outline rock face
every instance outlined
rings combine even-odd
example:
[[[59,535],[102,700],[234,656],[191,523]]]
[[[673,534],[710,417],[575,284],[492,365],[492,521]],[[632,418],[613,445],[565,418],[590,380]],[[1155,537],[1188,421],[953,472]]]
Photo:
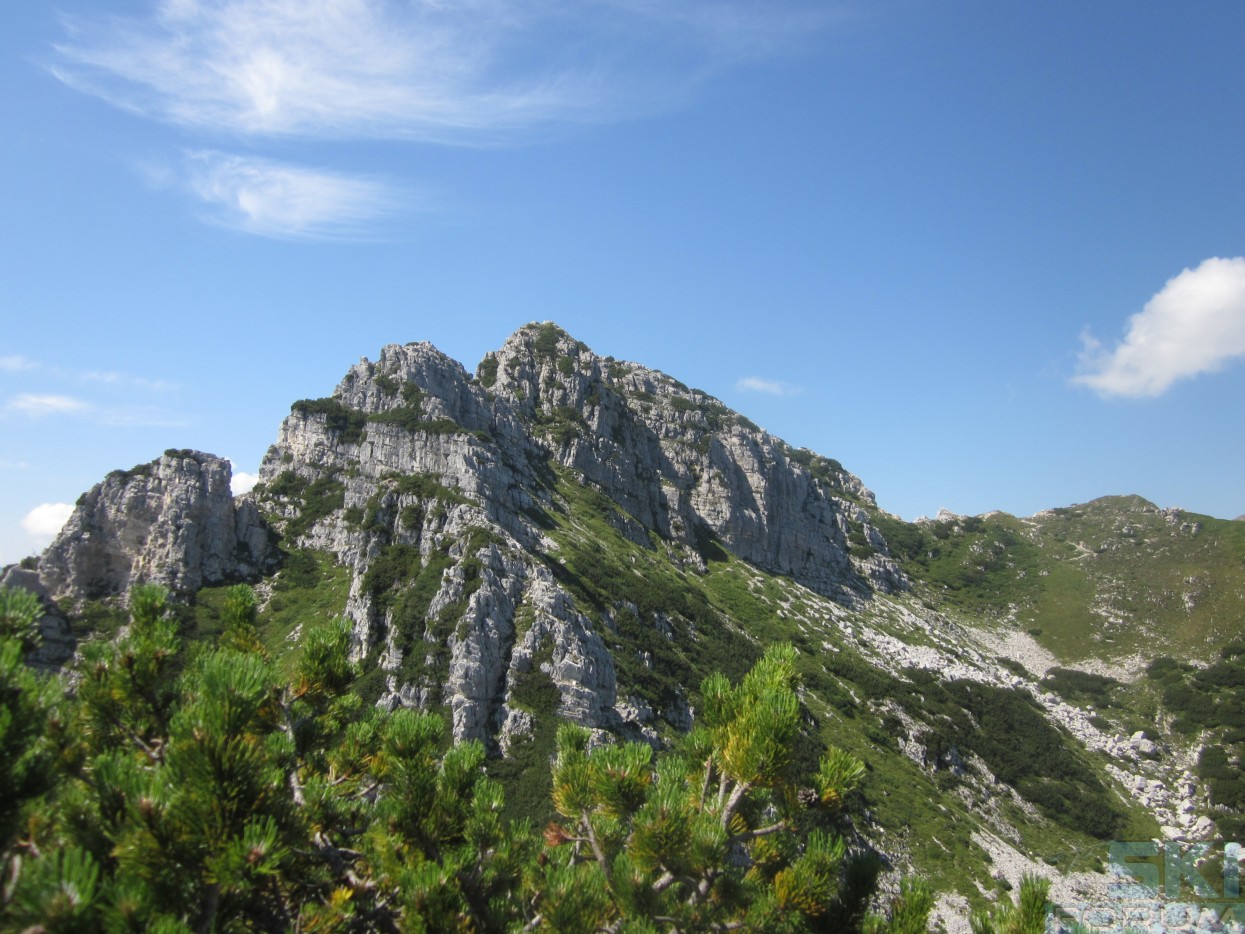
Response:
[[[521,329],[495,354],[485,357],[478,374],[494,393],[500,408],[506,407],[545,430],[542,435],[562,466],[576,471],[620,505],[644,531],[693,545],[707,532],[732,554],[769,571],[785,574],[823,594],[839,595],[862,586],[862,574],[849,557],[848,536],[854,531],[869,541],[868,516],[860,504],[875,505],[872,493],[834,461],[791,448],[703,392],[688,388],[664,373],[598,356],[549,324]],[[901,573],[886,560],[867,573],[884,589],[904,587]],[[886,558],[884,540],[877,534],[874,538]]]
[[[505,747],[531,729],[531,712],[513,698],[518,687],[545,678],[556,687],[560,714],[587,725],[654,738],[656,723],[687,724],[687,699],[673,690],[657,705],[620,692],[613,605],[591,615],[575,596],[555,530],[567,510],[565,482],[591,492],[603,520],[640,550],[662,547],[703,571],[707,557],[731,555],[844,603],[864,599],[874,590],[902,590],[907,584],[869,520],[873,494],[836,462],[793,449],[707,395],[654,370],[598,356],[550,323],[521,328],[472,374],[427,343],[385,346],[376,362],[365,359],[351,368],[330,398],[297,402],[262,464],[255,501],[278,522],[287,543],[328,551],[355,572],[347,613],[354,623],[357,655],[387,672],[383,705],[449,705],[456,739],[477,738]],[[632,609],[646,627],[671,628],[653,615]]]
[[[38,578],[53,599],[73,601],[124,594],[136,582],[160,583],[175,591],[192,592],[205,584],[256,577],[271,564],[275,551],[253,502],[235,503],[230,490],[231,469],[227,460],[195,451],[169,451],[157,459],[126,471],[115,471],[80,498],[67,524],[38,561]]]
[[[351,368],[330,398],[297,401],[261,465],[261,483],[252,495],[233,500],[228,462],[199,452],[171,451],[149,464],[113,473],[81,498],[69,522],[37,563],[42,593],[60,602],[123,595],[136,582],[156,582],[182,593],[233,579],[254,579],[278,567],[280,556],[261,510],[286,547],[322,550],[354,572],[346,614],[353,621],[357,658],[385,673],[381,704],[448,708],[456,739],[478,738],[504,750],[533,731],[533,696],[574,721],[655,741],[662,729],[688,727],[687,684],[648,690],[657,655],[692,651],[699,638],[694,611],[670,613],[650,600],[604,595],[574,571],[575,562],[599,560],[599,521],[634,563],[659,550],[677,565],[703,574],[711,561],[737,560],[792,580],[845,605],[908,586],[870,517],[877,513],[872,494],[836,462],[784,444],[713,398],[660,372],[595,354],[550,323],[521,328],[471,374],[429,344],[390,345]],[[623,590],[646,594],[642,571],[620,580]]]
[[[914,590],[892,556],[886,533],[916,575],[943,541],[985,521],[941,512],[925,538],[879,511],[871,492],[837,462],[785,444],[713,398],[655,370],[603,357],[548,323],[522,327],[471,373],[427,343],[391,345],[351,367],[329,398],[296,401],[260,467],[261,481],[250,495],[232,498],[228,462],[196,451],[171,451],[149,464],[112,474],[82,497],[64,530],[33,568],[4,568],[0,584],[34,590],[46,608],[33,664],[54,669],[74,653],[73,632],[54,602],[121,596],[135,583],[152,581],[189,595],[202,586],[281,574],[282,552],[317,551],[349,571],[349,591],[331,591],[352,626],[360,693],[390,710],[403,706],[442,711],[457,741],[476,739],[525,768],[545,769],[558,716],[586,726],[658,745],[692,728],[695,685],[712,670],[740,676],[768,643],[787,640],[809,659],[810,696],[819,691],[829,718],[840,708],[894,736],[905,769],[949,771],[968,809],[1013,843],[1022,838],[1009,821],[1041,816],[1020,791],[1003,789],[978,748],[945,746],[944,710],[899,685],[927,679],[1026,695],[1059,737],[1098,759],[1119,793],[1152,813],[1169,841],[1205,840],[1214,833],[1208,792],[1193,780],[1197,751],[1186,754],[1053,693],[1041,676],[1059,661],[1019,629],[976,629],[969,614],[943,613],[928,579]],[[1152,517],[1191,540],[1202,530],[1182,513],[1124,499],[1110,507],[1116,544],[1142,538],[1135,516]],[[985,534],[961,558],[973,575],[1013,568]],[[1111,551],[1097,538],[1095,552],[1078,544],[1074,561]],[[1008,879],[1045,865],[1015,862]],[[1189,577],[1185,602],[1206,592]],[[1042,521],[1061,522],[1070,510],[1052,510]],[[968,719],[956,742],[974,741]]]

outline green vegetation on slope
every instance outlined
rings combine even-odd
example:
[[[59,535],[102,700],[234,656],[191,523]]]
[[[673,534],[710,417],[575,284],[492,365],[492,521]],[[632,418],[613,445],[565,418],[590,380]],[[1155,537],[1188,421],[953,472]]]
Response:
[[[555,488],[558,508],[553,511],[554,527],[550,533],[559,550],[546,561],[557,579],[576,599],[579,609],[593,615],[601,625],[598,630],[614,656],[621,694],[629,692],[647,701],[656,711],[667,711],[682,698],[686,700],[686,690],[715,669],[736,677],[753,664],[761,652],[755,643],[714,606],[698,575],[675,565],[658,538],[642,547],[618,531],[630,520],[610,498],[560,472]]]
[[[1163,704],[1173,719],[1171,728],[1190,737],[1201,739],[1203,747],[1198,763],[1198,774],[1208,789],[1219,837],[1227,842],[1245,839],[1245,774],[1241,770],[1245,751],[1245,643],[1237,642],[1224,647],[1215,661],[1201,669],[1165,656],[1156,659],[1147,669],[1146,676],[1161,686]]]
[[[340,617],[346,607],[352,576],[350,570],[337,564],[329,554],[305,549],[292,549],[286,555],[282,568],[272,581],[271,597],[259,610],[255,623],[260,642],[285,672],[296,666],[301,644],[299,634],[302,628],[320,626]],[[176,605],[170,610],[178,615],[183,637],[194,643],[212,644],[225,629],[225,606],[231,586],[222,585],[202,588],[188,607]]]
[[[348,407],[335,398],[327,397],[316,399],[306,399],[295,402],[291,408],[292,412],[307,417],[319,415],[324,416],[326,427],[335,434],[342,443],[356,444],[362,441],[365,433],[366,419],[364,413]]]
[[[433,714],[370,709],[346,689],[357,672],[349,662],[350,630],[344,620],[308,630],[297,666],[286,676],[272,663],[255,627],[255,598],[247,587],[232,587],[222,604],[223,628],[219,642],[188,656],[161,589],[140,586],[131,591],[132,619],[122,639],[90,643],[72,692],[59,677],[36,675],[21,662],[40,610],[35,599],[0,590],[0,870],[5,880],[0,922],[4,929],[197,931],[652,931],[657,923],[686,931],[834,931],[909,934],[924,930],[933,901],[928,886],[909,879],[883,915],[868,912],[881,866],[872,855],[846,846],[845,809],[865,775],[860,761],[836,748],[824,749],[807,788],[792,784],[802,722],[791,649],[773,648],[736,685],[719,675],[705,680],[703,722],[675,749],[658,755],[644,743],[589,746],[589,731],[565,725],[557,733],[551,799],[556,816],[539,836],[530,823],[504,820],[504,788],[483,773],[484,748],[475,741],[444,749],[442,724]]]
[[[1203,656],[1208,646],[1222,645],[1243,634],[1245,617],[1245,523],[1158,509],[1139,497],[1107,497],[1083,505],[1049,510],[1027,520],[1001,514],[912,524],[881,514],[875,519],[904,570],[925,589],[929,599],[986,619],[1004,620],[1030,632],[1064,661],[1154,653],[1157,646],[1191,659]]]
[[[907,851],[936,888],[975,892],[974,883],[992,885],[983,855],[972,840],[973,829],[994,830],[983,814],[997,812],[1018,829],[1032,851],[1052,858],[1124,832],[1148,837],[1156,828],[1121,805],[1104,774],[1071,738],[1048,722],[1026,693],[966,682],[943,683],[928,671],[883,672],[845,645],[821,599],[789,580],[764,573],[729,555],[704,532],[699,548],[706,569],[699,573],[681,550],[655,537],[642,546],[619,530],[632,527],[613,501],[566,473],[556,476],[552,536],[559,545],[548,561],[560,581],[595,619],[615,658],[619,694],[641,697],[660,712],[704,674],[704,664],[727,670],[748,667],[765,645],[788,641],[800,650],[794,662],[803,682],[806,714],[822,738],[848,748],[869,764],[868,808],[882,827],[911,829],[891,841]],[[953,762],[975,757],[1051,822],[1036,821],[1007,797],[969,782]],[[1110,700],[1110,683],[1056,672],[1052,686]],[[925,767],[912,762],[898,749],[900,739],[918,741],[927,749]],[[897,706],[916,727],[914,737],[893,711]],[[702,699],[691,692],[688,698],[698,709]]]

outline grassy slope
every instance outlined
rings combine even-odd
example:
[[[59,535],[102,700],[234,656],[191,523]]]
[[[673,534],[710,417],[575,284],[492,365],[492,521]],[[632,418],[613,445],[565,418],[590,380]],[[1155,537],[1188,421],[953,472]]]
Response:
[[[691,553],[654,537],[647,549],[618,532],[628,520],[610,500],[560,474],[551,533],[559,548],[547,558],[558,577],[599,625],[614,654],[621,697],[635,693],[660,710],[674,689],[683,688],[695,707],[700,680],[715,669],[736,676],[746,670],[765,644],[790,641],[800,652],[803,696],[811,731],[821,743],[834,743],[862,757],[871,772],[861,801],[873,824],[867,834],[906,856],[937,887],[978,897],[978,886],[992,887],[988,862],[971,837],[976,830],[997,830],[1003,821],[1014,826],[1020,848],[1054,863],[1097,844],[1070,816],[1060,824],[1014,802],[1011,792],[913,763],[899,748],[904,726],[889,712],[899,703],[913,722],[958,724],[960,744],[985,744],[981,736],[969,737],[974,718],[945,695],[943,713],[928,714],[926,697],[905,679],[877,669],[862,659],[844,638],[835,617],[842,610],[786,578],[766,574],[734,558],[711,542],[702,542],[703,574]],[[1118,832],[1150,836],[1157,829],[1142,815],[1122,804],[1103,782],[1102,764],[1077,750],[1070,739],[1053,730],[1036,737],[1010,736],[1017,743],[1040,739],[1082,764],[1119,816]],[[654,614],[660,613],[670,635],[660,632]],[[879,626],[887,624],[879,618],[860,622]]]
[[[810,734],[810,768],[820,743],[834,743],[862,757],[870,772],[861,803],[868,818],[866,833],[889,851],[900,853],[937,888],[973,896],[994,885],[987,860],[971,838],[976,830],[999,833],[1033,856],[1058,864],[1101,845],[1055,804],[1046,816],[1003,786],[987,787],[944,766],[916,764],[899,750],[907,732],[928,743],[931,729],[968,758],[979,754],[996,772],[1013,752],[974,732],[975,720],[962,695],[913,683],[917,673],[896,675],[872,667],[853,649],[835,621],[844,611],[787,579],[759,572],[706,539],[697,554],[650,535],[646,545],[633,541],[635,525],[614,503],[567,472],[555,473],[554,506],[544,518],[557,549],[542,557],[582,610],[593,618],[614,655],[620,696],[640,697],[658,711],[658,732],[669,737],[675,729],[659,717],[682,696],[695,707],[700,680],[716,669],[738,678],[771,642],[791,642],[799,651]],[[916,600],[1031,629],[1047,646],[1069,657],[1100,652],[1104,644],[1084,634],[1102,629],[1102,618],[1085,609],[1108,581],[1143,582],[1151,589],[1141,596],[1114,594],[1119,611],[1146,600],[1172,614],[1166,592],[1197,562],[1217,558],[1216,573],[1242,570],[1224,555],[1245,554],[1245,525],[1208,522],[1195,534],[1171,527],[1157,511],[1134,522],[1138,504],[1113,499],[1027,521],[1000,515],[959,525],[885,527],[909,573],[919,580]],[[289,638],[298,624],[340,613],[349,590],[349,574],[324,555],[300,551],[274,583],[274,593],[259,622],[266,642],[275,655],[294,658],[298,642]],[[507,761],[490,762],[490,772],[507,782],[511,815],[541,818],[548,794],[547,762],[554,736],[550,687],[538,678],[516,690],[517,701],[538,716],[536,734]],[[1068,738],[1053,731],[1010,740],[1048,746],[1057,759],[1079,762],[1082,787],[1118,810],[1118,831],[1143,840],[1156,828],[1108,793],[1100,762],[1076,749]],[[200,635],[210,637],[222,591],[208,588],[200,594],[195,614]],[[1209,583],[1191,615],[1201,619],[1236,598]],[[1012,783],[1035,801],[1061,778],[1036,772]],[[884,614],[852,621],[886,629]],[[1155,563],[1151,570],[1137,569],[1138,559]],[[1178,570],[1165,569],[1175,556]]]
[[[1047,511],[1027,520],[1001,514],[918,526],[891,520],[881,522],[908,573],[920,582],[928,599],[989,620],[1006,621],[1029,632],[1064,661],[1166,654],[1202,660],[1245,632],[1245,523],[1185,513],[1166,514],[1139,497],[1107,497],[1082,505]]]
[[[272,581],[272,595],[259,613],[257,625],[261,639],[272,656],[280,660],[287,671],[293,671],[301,646],[298,635],[304,629],[339,617],[345,609],[351,582],[351,571],[334,563],[331,554],[296,549]],[[212,639],[221,632],[220,611],[228,585],[202,588],[197,594],[188,626],[189,634],[197,641]]]
[[[1208,793],[1219,838],[1238,839],[1245,830],[1245,787],[1240,768],[1245,758],[1245,523],[1161,509],[1136,496],[1105,498],[1020,519],[1001,514],[916,527],[891,521],[887,526],[924,600],[945,607],[970,625],[984,621],[1026,630],[1062,661],[1074,667],[1098,660],[1125,662],[1133,677],[1117,682],[1055,669],[1042,684],[1072,703],[1096,710],[1095,724],[1124,736],[1143,728],[1176,751],[1191,753],[1199,786]]]

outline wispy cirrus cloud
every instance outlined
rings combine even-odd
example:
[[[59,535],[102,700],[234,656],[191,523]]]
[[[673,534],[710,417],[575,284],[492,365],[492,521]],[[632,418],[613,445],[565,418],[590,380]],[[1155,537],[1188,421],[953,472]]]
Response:
[[[263,140],[393,140],[475,146],[498,145],[527,139],[541,126],[621,120],[683,105],[705,78],[742,61],[769,56],[806,40],[838,16],[837,5],[812,5],[794,0],[592,0],[222,0],[157,0],[146,15],[65,17],[66,40],[56,45],[50,69],[64,83],[129,112],[200,133]],[[316,169],[254,157],[205,150],[191,153],[177,178],[208,209],[204,219],[247,233],[279,238],[338,239],[368,237],[379,219],[414,204],[393,184],[342,169]]]
[[[164,0],[148,18],[67,21],[71,40],[58,46],[54,74],[68,84],[132,112],[191,127],[261,136],[352,137],[448,140],[468,131],[527,125],[572,109],[570,86],[554,77],[499,75],[504,46],[519,41],[537,15],[502,0],[474,0],[450,4],[432,2],[394,3],[381,0],[217,0]]]
[[[77,374],[78,378],[84,382],[104,384],[110,386],[131,387],[157,393],[165,393],[175,391],[178,387],[176,383],[161,379],[154,379],[113,371],[87,371]]]
[[[203,151],[187,154],[187,184],[192,193],[208,208],[210,219],[218,224],[273,238],[348,239],[367,235],[377,221],[391,213],[404,198],[400,191],[382,181],[299,167],[253,157],[241,157],[213,151]]]
[[[68,40],[58,45],[52,71],[65,83],[130,111],[191,128],[259,136],[360,137],[462,142],[553,121],[609,119],[637,111],[661,109],[678,96],[677,88],[724,64],[765,55],[802,39],[830,20],[829,7],[810,11],[808,5],[774,0],[682,0],[678,3],[630,0],[576,3],[565,0],[300,0],[161,0],[147,17],[67,18]]]
[[[21,393],[7,401],[6,407],[8,411],[36,418],[53,415],[76,414],[84,413],[92,408],[91,404],[71,396],[53,394]]]
[[[177,391],[177,383],[162,379],[155,379],[118,371],[106,370],[88,370],[74,369],[33,359],[22,355],[0,355],[0,373],[38,373],[55,381],[106,385],[120,389],[137,389],[159,394]]]
[[[1103,396],[1156,397],[1167,391],[1176,381],[1219,370],[1233,361],[1245,358],[1245,257],[1207,259],[1195,269],[1186,269],[1164,285],[1128,323],[1125,337],[1109,351],[1090,333],[1083,333],[1079,369],[1072,382],[1091,388]]]
[[[801,394],[802,388],[785,382],[761,378],[754,376],[739,378],[736,383],[736,388],[741,391],[754,392],[777,396],[791,396]]]
[[[97,403],[66,395],[26,392],[10,398],[1,410],[3,414],[34,419],[57,417],[85,418],[92,422],[109,427],[124,428],[180,427],[189,423],[185,417],[157,405],[121,403]]]
[[[98,423],[109,427],[122,428],[158,428],[183,427],[192,423],[187,417],[160,406],[139,404],[137,405],[120,405],[100,406],[95,411],[95,419]]]
[[[39,366],[36,362],[20,355],[7,355],[5,356],[0,356],[0,371],[12,373],[31,371]]]
[[[19,390],[0,403],[0,418],[16,417],[32,420],[60,417],[72,417],[111,427],[166,427],[187,425],[186,418],[169,409],[168,404],[176,398],[179,387],[176,383],[163,379],[146,377],[115,370],[74,368],[17,355],[0,356],[0,373],[7,374],[7,382],[17,381]],[[13,466],[12,462],[0,462],[0,466]]]

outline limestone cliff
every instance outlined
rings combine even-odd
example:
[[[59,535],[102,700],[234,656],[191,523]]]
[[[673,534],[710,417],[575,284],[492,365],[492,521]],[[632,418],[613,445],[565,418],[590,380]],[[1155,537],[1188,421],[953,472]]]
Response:
[[[791,577],[820,593],[835,596],[862,589],[864,575],[884,589],[903,589],[903,576],[885,557],[885,540],[871,528],[863,505],[876,506],[871,491],[834,461],[790,448],[711,396],[643,366],[597,357],[586,346],[548,324],[522,328],[480,366],[481,382],[490,383],[496,397],[526,418],[562,465],[577,472],[617,502],[645,531],[693,545],[707,531],[732,553],[761,568]],[[883,557],[868,566],[852,566],[848,538],[854,528],[874,541]]]
[[[678,609],[648,597],[654,585],[638,567],[656,554],[696,573],[726,557],[793,580],[844,605],[908,586],[870,517],[877,513],[871,492],[835,462],[786,445],[711,397],[655,370],[597,355],[550,323],[527,325],[481,362],[475,376],[427,343],[392,345],[351,367],[330,398],[296,401],[261,466],[261,483],[252,495],[233,500],[227,461],[194,451],[170,451],[153,462],[111,474],[81,498],[69,522],[38,562],[38,578],[47,595],[61,602],[124,595],[135,582],[156,582],[183,593],[233,579],[255,579],[277,568],[281,548],[325,551],[354,573],[346,612],[354,626],[357,657],[386,674],[382,705],[447,706],[456,739],[479,738],[503,749],[532,729],[531,703],[515,697],[548,684],[563,716],[587,725],[649,738],[689,723],[687,687],[669,672],[691,671],[685,660],[705,638],[734,640],[736,652],[756,637],[723,624],[720,613],[702,603]],[[631,576],[619,576],[619,553],[601,551],[603,531],[628,544]]]
[[[60,602],[121,595],[137,582],[161,583],[176,591],[192,593],[204,585],[235,579],[254,579],[272,564],[275,552],[253,502],[234,502],[230,489],[231,469],[227,460],[195,451],[168,451],[154,461],[123,471],[114,471],[80,498],[69,520],[38,561],[38,576],[49,595]]]
[[[709,396],[656,371],[598,356],[551,324],[525,326],[480,364],[475,377],[429,344],[390,345],[351,368],[330,398],[297,401],[263,462],[256,501],[292,544],[329,552],[355,571],[347,612],[354,622],[358,655],[388,672],[384,705],[449,705],[456,738],[479,738],[505,746],[531,724],[522,707],[511,703],[514,687],[535,671],[557,686],[560,714],[590,726],[655,736],[656,723],[685,724],[688,703],[680,690],[640,704],[633,685],[619,683],[618,664],[643,650],[606,646],[621,639],[615,618],[626,599],[586,606],[584,593],[575,594],[567,551],[578,533],[566,523],[568,484],[600,498],[602,518],[638,548],[651,551],[660,545],[691,567],[705,568],[706,554],[729,554],[846,603],[865,598],[874,589],[902,589],[907,582],[887,554],[885,540],[869,523],[872,494],[835,462],[791,448]],[[635,610],[645,628],[668,626],[651,613]],[[872,543],[863,557],[852,557],[852,541]]]

